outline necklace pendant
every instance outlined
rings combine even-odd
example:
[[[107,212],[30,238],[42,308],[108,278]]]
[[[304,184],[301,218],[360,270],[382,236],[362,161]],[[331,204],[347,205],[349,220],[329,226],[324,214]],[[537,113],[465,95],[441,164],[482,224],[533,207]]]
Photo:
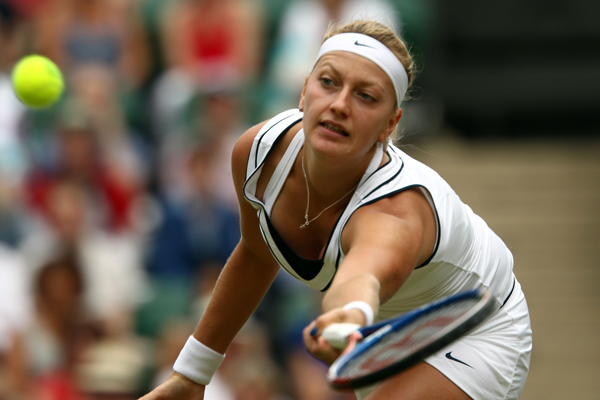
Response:
[[[351,193],[357,189],[358,185],[349,191],[336,201],[328,206],[320,212],[317,216],[310,220],[308,216],[310,199],[309,190],[308,180],[305,169],[304,164],[304,156],[301,160],[302,169],[305,181],[306,187],[307,198],[306,203],[306,208],[304,217],[305,219],[305,223],[299,226],[300,229],[304,229],[312,222],[319,218],[324,212],[328,210],[332,207],[337,204],[345,198]]]

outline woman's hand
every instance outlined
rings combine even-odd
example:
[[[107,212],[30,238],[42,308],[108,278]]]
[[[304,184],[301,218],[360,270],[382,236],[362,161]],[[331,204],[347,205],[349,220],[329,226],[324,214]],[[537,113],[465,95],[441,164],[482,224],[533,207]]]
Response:
[[[175,372],[165,381],[165,382],[152,391],[138,400],[168,400],[172,399],[203,400],[204,398],[205,385],[200,385],[190,380],[184,376]]]
[[[351,351],[359,340],[363,337],[358,333],[354,333],[349,336],[348,345],[344,350],[339,350],[331,347],[321,335],[324,328],[334,323],[356,323],[362,325],[365,323],[364,316],[360,310],[355,309],[345,310],[341,308],[337,308],[321,315],[303,330],[303,337],[306,348],[313,355],[330,366],[341,354]]]

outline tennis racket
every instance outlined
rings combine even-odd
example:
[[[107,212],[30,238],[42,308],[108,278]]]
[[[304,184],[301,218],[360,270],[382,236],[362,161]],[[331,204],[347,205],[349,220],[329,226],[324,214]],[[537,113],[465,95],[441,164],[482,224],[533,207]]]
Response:
[[[332,347],[344,348],[347,336],[352,332],[358,330],[364,338],[349,352],[339,357],[330,367],[327,376],[328,383],[335,389],[356,389],[376,383],[411,367],[449,344],[474,328],[500,306],[487,289],[476,289],[454,295],[434,302],[397,317],[380,322],[376,324],[356,329],[358,325],[340,324],[333,324],[324,329],[322,335]]]

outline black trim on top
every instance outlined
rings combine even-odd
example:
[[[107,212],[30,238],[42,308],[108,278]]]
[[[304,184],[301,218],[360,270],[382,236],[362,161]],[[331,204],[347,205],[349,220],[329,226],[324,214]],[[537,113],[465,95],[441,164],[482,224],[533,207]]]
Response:
[[[257,203],[257,202],[250,199],[246,194],[246,186],[248,182],[252,177],[258,170],[274,149],[276,145],[287,132],[295,125],[303,119],[301,117],[286,128],[280,132],[280,133],[274,141],[272,145],[263,159],[263,161],[259,166],[258,161],[258,157],[260,144],[266,133],[282,121],[277,122],[261,135],[257,143],[255,157],[255,168],[249,176],[246,175],[242,190],[244,197],[249,201],[253,203]],[[251,150],[248,159],[247,164],[250,163],[251,155]],[[246,172],[248,169],[246,166]],[[287,116],[284,120],[288,118]]]
[[[277,138],[274,140],[273,144],[263,159],[266,159],[271,152],[275,147],[279,140],[294,126],[303,119],[303,116],[296,116],[299,118],[288,126],[288,127],[281,131]],[[277,126],[284,121],[289,118],[293,117],[295,115],[291,115],[277,122],[270,127],[262,134],[257,143],[257,150],[255,156],[255,160],[254,164],[258,167],[258,156],[259,152],[260,144],[262,140],[271,129]]]
[[[330,280],[324,288],[320,289],[321,292],[324,292],[328,290],[332,283],[333,279],[334,279],[338,269],[340,261],[341,256],[341,252],[338,247],[338,253],[335,264],[335,271]]]
[[[503,303],[500,308],[504,307],[504,306],[508,301],[512,295],[516,284],[516,278],[513,279],[513,284],[511,290],[508,295],[505,299]]]
[[[378,190],[383,186],[386,185],[397,177],[402,171],[404,167],[404,162],[405,161],[401,160],[401,165],[398,171],[389,179],[379,185],[366,195],[362,198],[366,198],[369,196],[374,192]],[[384,169],[387,165],[391,163],[392,158],[391,157],[388,152],[388,157],[389,159],[385,164],[381,166],[375,171],[373,173],[365,182],[365,183],[374,175],[380,170]]]
[[[431,198],[431,203],[433,203],[434,212],[436,220],[437,232],[436,241],[433,252],[428,259],[420,265],[414,269],[418,269],[425,266],[429,264],[436,254],[440,244],[441,234],[441,225],[438,212],[437,207],[433,199],[433,197],[427,188],[423,186],[419,185],[414,186],[421,187],[426,190]]]
[[[265,238],[264,240],[266,244],[271,252],[271,253],[277,262],[280,266],[282,268],[287,271],[287,270],[283,265],[283,263],[277,256],[271,245],[270,241]],[[264,237],[265,233],[262,224],[259,223],[259,227]],[[260,212],[260,214],[265,213],[266,216],[266,212],[264,208],[261,208],[259,212]],[[260,215],[259,214],[259,219],[260,219]]]
[[[430,263],[430,262],[434,257],[438,250],[441,236],[441,227],[439,219],[439,214],[435,203],[432,198],[435,217],[436,217],[437,229],[437,234],[436,243],[433,251],[429,258],[423,263],[414,269],[418,269],[423,267]],[[425,186],[416,184],[414,185],[407,186],[395,191],[387,193],[384,195],[363,204],[355,210],[355,211],[362,207],[372,204],[382,199],[390,197],[394,195],[416,187],[420,188],[424,188],[429,193],[430,193]]]
[[[284,258],[290,266],[299,276],[308,281],[315,278],[321,270],[324,264],[324,261],[335,230],[345,212],[347,205],[341,213],[334,224],[326,244],[325,247],[325,251],[321,259],[317,260],[306,259],[297,255],[283,239],[271,223],[270,218],[263,205],[261,203],[261,210],[264,212],[269,231],[277,247],[284,257]],[[299,265],[302,268],[307,266],[309,270],[315,267],[319,261],[320,265],[319,269],[315,275],[309,278],[305,277],[301,272],[305,272],[297,269],[295,264]],[[337,272],[341,256],[341,252],[338,250],[335,267]],[[336,273],[334,273],[329,283],[322,289],[319,290],[323,292],[329,288]],[[290,262],[290,258],[294,261],[295,263]],[[265,240],[269,246],[271,248],[267,240]],[[273,254],[275,254],[272,249],[271,250]],[[288,259],[288,255],[292,256]]]

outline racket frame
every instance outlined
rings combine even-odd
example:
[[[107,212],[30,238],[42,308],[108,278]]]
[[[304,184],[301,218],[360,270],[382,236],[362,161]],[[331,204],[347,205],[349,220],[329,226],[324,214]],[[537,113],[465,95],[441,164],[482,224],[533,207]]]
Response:
[[[372,326],[364,327],[359,330],[365,337],[353,350],[339,357],[330,367],[327,376],[328,383],[335,389],[341,390],[346,389],[356,389],[371,385],[385,379],[409,368],[448,345],[473,329],[500,307],[488,289],[479,288],[454,295],[420,307],[401,316],[382,321]],[[477,304],[463,315],[436,333],[430,343],[415,351],[406,357],[371,373],[355,378],[342,378],[338,375],[357,357],[361,356],[378,343],[391,331],[396,331],[421,317],[439,309],[462,300],[479,296]]]

